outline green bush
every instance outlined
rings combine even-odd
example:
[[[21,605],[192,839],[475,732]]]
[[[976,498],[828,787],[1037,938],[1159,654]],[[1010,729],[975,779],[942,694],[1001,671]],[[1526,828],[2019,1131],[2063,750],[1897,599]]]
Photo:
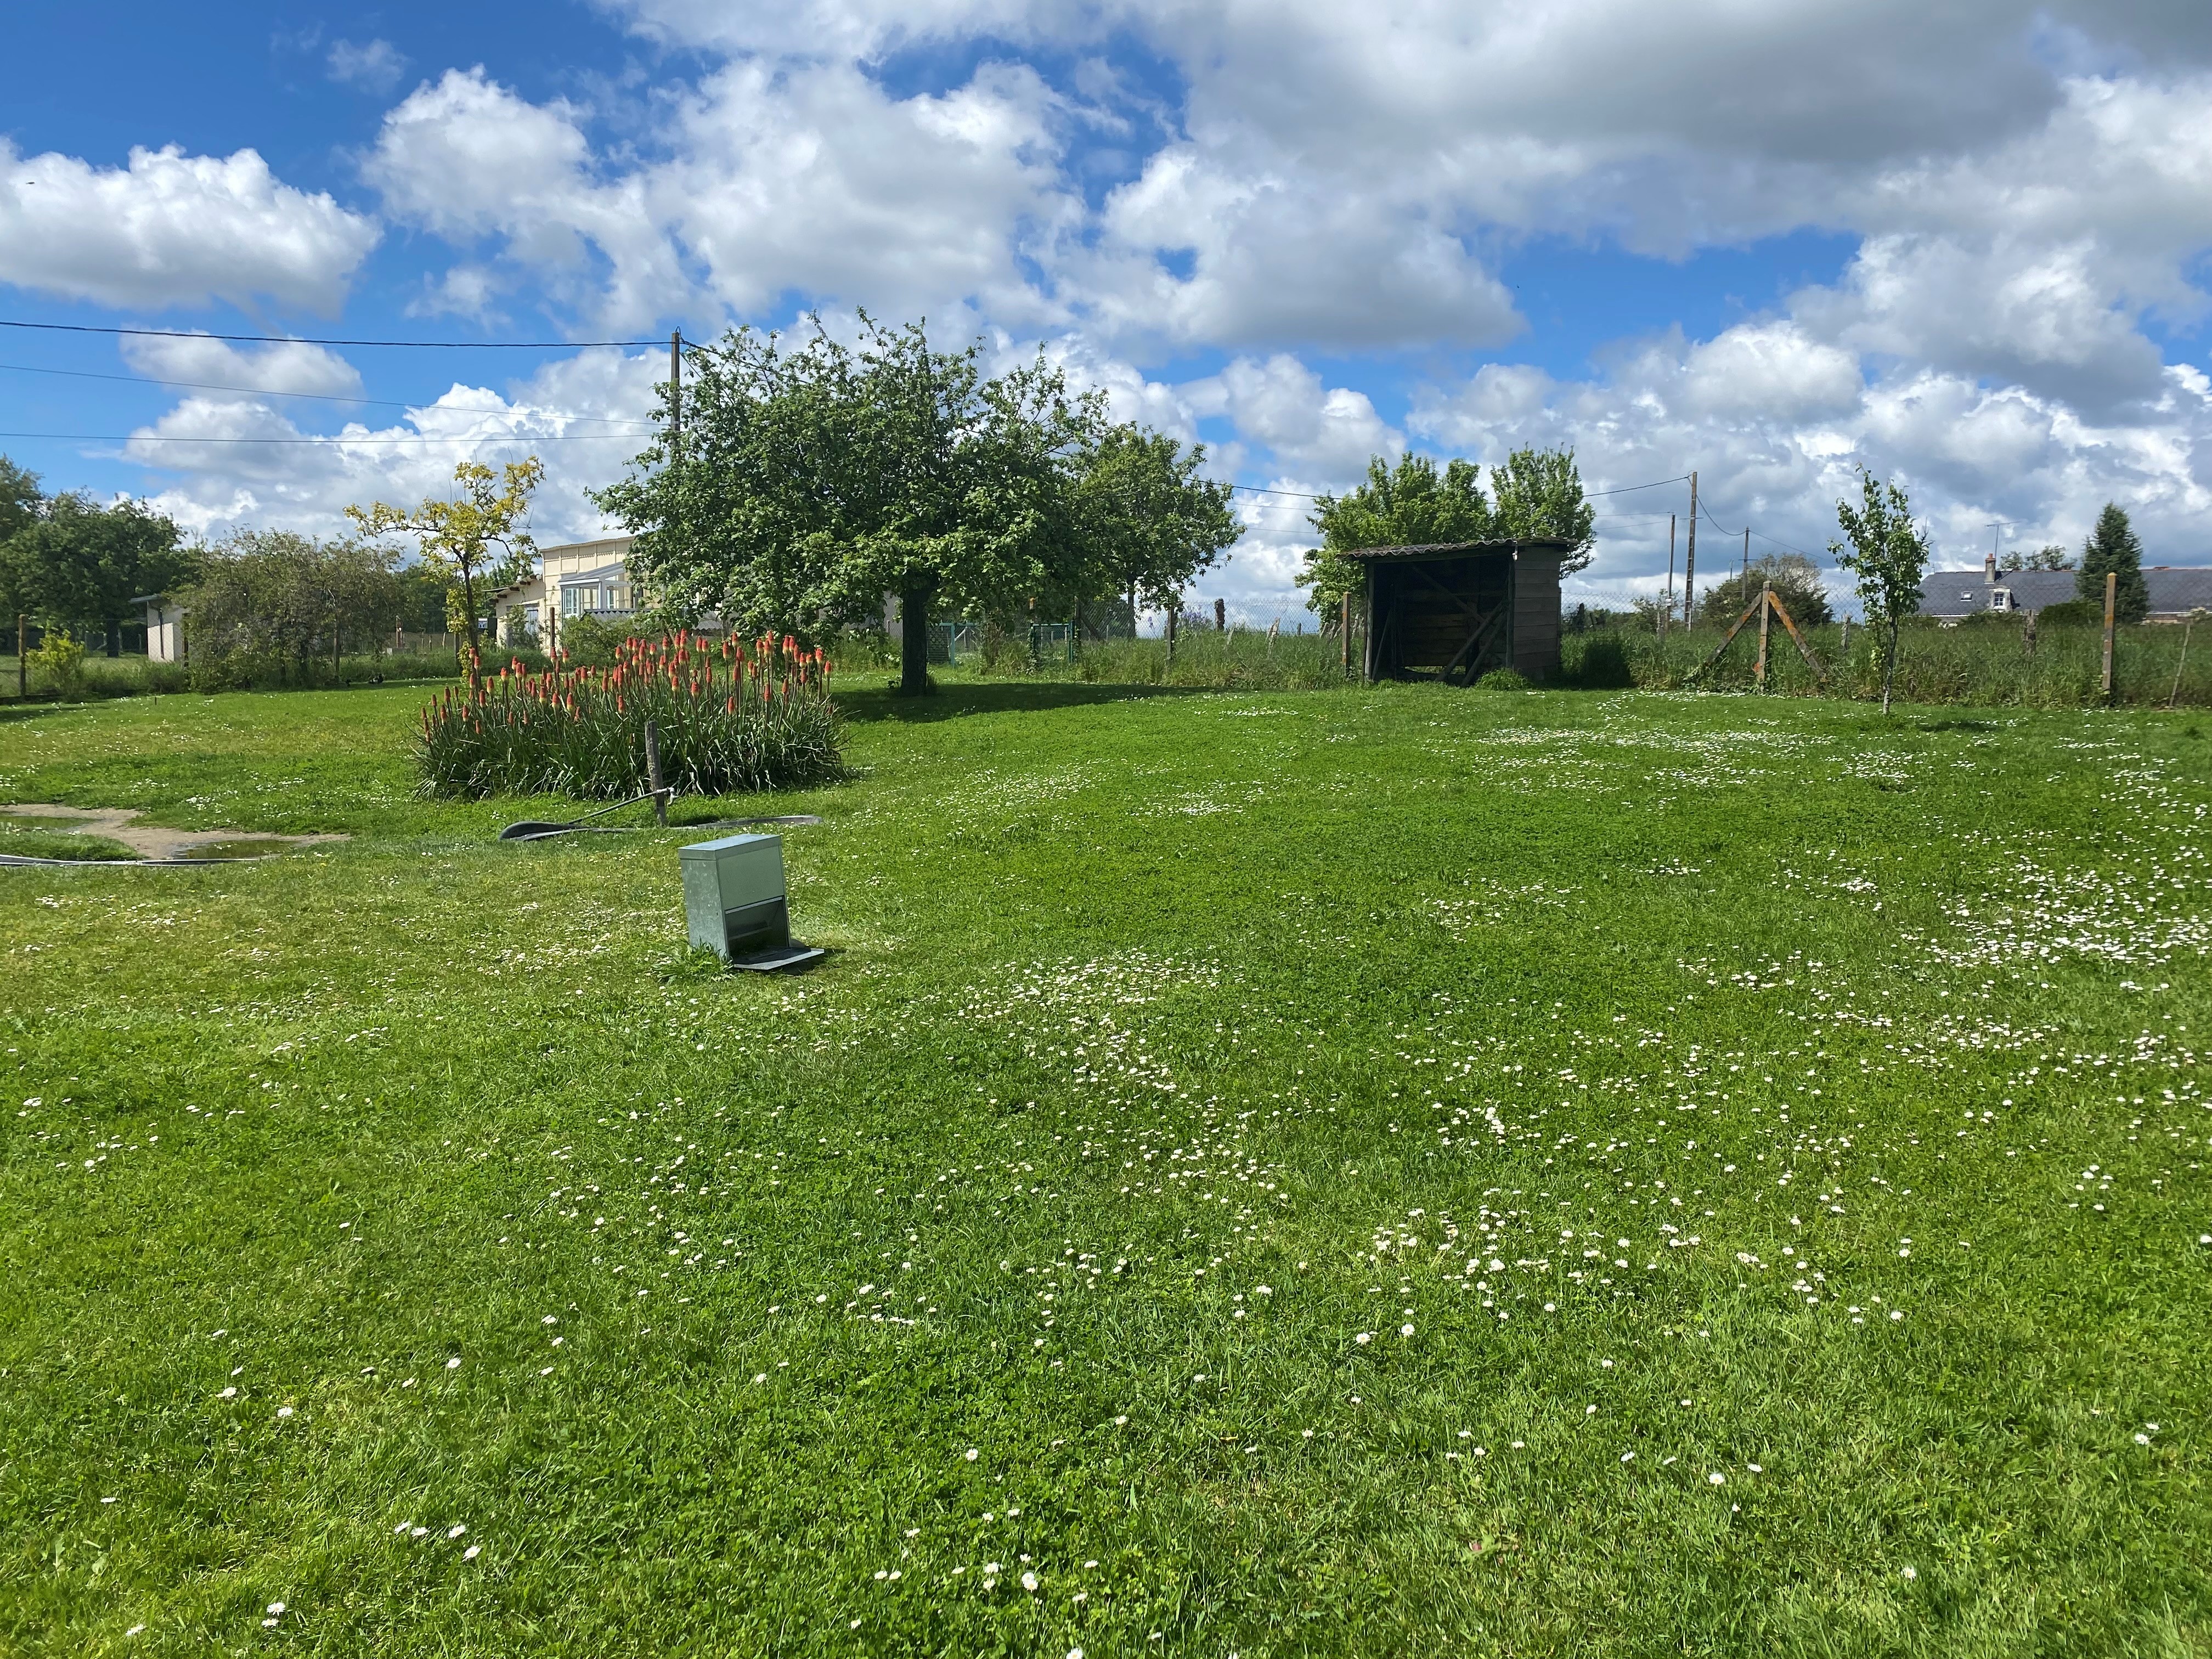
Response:
[[[26,659],[31,672],[64,698],[74,698],[82,694],[86,684],[85,647],[65,629],[49,631],[41,645],[29,651]]]
[[[2101,604],[2078,599],[2046,605],[2035,614],[2039,631],[2052,628],[2102,628],[2103,614]]]
[[[1533,689],[1532,682],[1516,670],[1509,666],[1492,670],[1481,676],[1474,684],[1474,690],[1490,691],[1522,691]]]

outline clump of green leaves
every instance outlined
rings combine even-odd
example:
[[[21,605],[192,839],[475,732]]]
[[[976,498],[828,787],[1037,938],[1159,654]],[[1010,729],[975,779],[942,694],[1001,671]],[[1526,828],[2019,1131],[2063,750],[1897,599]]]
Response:
[[[1751,562],[1747,574],[1742,571],[1708,587],[1700,600],[1701,620],[1707,625],[1726,627],[1757,600],[1762,589],[1770,585],[1800,627],[1823,625],[1832,620],[1831,607],[1814,560],[1796,553],[1767,555]]]

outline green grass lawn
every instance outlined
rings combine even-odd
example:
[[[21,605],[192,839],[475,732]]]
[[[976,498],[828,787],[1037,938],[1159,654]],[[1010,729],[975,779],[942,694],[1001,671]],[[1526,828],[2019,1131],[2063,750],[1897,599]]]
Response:
[[[851,783],[809,793],[678,807],[820,813],[784,839],[798,932],[834,955],[805,978],[726,976],[685,951],[673,830],[522,846],[489,837],[548,803],[419,801],[403,750],[419,690],[141,699],[0,720],[0,799],[134,808],[172,826],[352,836],[267,863],[198,869],[0,869],[0,1652],[33,1654],[719,1655],[2212,1654],[2207,1019],[2212,743],[2190,713],[1941,714],[1810,701],[1421,689],[1146,696],[1075,684],[961,688],[921,706],[849,697]]]

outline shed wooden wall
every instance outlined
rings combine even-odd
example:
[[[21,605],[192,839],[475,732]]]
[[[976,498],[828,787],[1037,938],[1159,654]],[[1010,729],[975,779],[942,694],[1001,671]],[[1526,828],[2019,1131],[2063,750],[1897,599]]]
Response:
[[[1516,599],[1513,620],[1515,669],[1533,681],[1547,681],[1556,676],[1560,665],[1560,580],[1559,562],[1523,554],[1516,562]]]

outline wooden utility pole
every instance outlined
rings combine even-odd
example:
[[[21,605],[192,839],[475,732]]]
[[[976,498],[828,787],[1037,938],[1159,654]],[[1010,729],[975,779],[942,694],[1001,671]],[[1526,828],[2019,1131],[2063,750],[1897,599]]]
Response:
[[[1690,477],[1690,522],[1687,531],[1685,566],[1683,612],[1685,629],[1692,629],[1694,620],[1694,568],[1698,512],[1698,475],[1694,469]]]
[[[1665,599],[1659,619],[1658,634],[1662,638],[1665,637],[1673,609],[1674,594],[1674,568],[1676,552],[1676,514],[1669,514],[1669,557]]]
[[[672,331],[670,344],[671,380],[671,426],[672,451],[680,453],[683,427],[681,336],[680,330]]]
[[[1751,533],[1747,526],[1743,534],[1742,576],[1742,585],[1745,591],[1748,591],[1748,547]]]
[[[1759,614],[1758,653],[1754,672],[1756,684],[1763,690],[1766,684],[1772,602],[1771,586],[1770,583],[1763,586],[1759,605]]]
[[[2106,577],[2101,683],[2102,696],[2108,703],[2114,696],[2114,654],[2117,587],[2117,571],[2108,571]]]

